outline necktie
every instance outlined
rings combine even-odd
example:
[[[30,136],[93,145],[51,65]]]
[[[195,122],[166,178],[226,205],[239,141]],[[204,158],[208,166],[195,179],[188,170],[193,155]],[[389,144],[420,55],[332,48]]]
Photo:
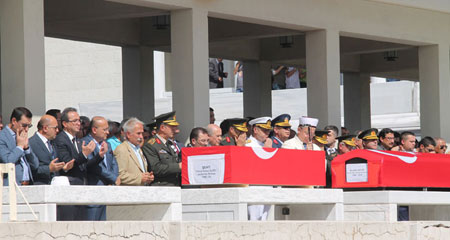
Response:
[[[176,152],[176,151],[171,141],[169,140],[167,140],[166,144],[168,148],[169,146],[169,150],[170,149],[175,152]]]
[[[50,142],[51,141],[47,141],[47,145],[50,153],[51,153],[52,159],[56,158],[54,150]]]
[[[307,143],[303,143],[304,147],[304,150],[307,150]]]
[[[106,153],[103,158],[103,163],[104,163],[106,167],[108,167],[106,155]],[[99,150],[99,152],[102,146],[102,142],[100,142],[100,144],[99,142],[97,146]]]
[[[73,137],[72,142],[75,148],[77,153],[79,152],[77,145],[76,138],[74,138]]]

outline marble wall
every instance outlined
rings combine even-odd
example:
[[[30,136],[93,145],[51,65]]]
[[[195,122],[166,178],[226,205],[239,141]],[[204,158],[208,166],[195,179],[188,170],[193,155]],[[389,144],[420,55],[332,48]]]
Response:
[[[125,221],[123,222],[68,222],[34,223],[30,222],[4,223],[0,224],[0,239],[34,239],[38,240],[53,239],[154,239],[162,240],[167,239],[177,240],[181,239],[192,240],[196,239],[247,240],[253,240],[274,239],[278,240],[307,239],[315,240],[320,239],[329,239],[338,240],[342,239],[369,240],[373,239],[382,240],[423,240],[427,239],[440,240],[450,239],[450,222],[397,222],[393,223],[385,222],[309,222],[287,221],[260,222],[167,222]]]

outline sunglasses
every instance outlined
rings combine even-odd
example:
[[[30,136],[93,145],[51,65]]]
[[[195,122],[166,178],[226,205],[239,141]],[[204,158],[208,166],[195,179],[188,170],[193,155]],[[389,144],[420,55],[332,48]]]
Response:
[[[30,124],[23,123],[20,125],[24,128],[28,128],[26,127],[30,128],[34,125]]]
[[[449,147],[447,145],[443,145],[439,147],[441,150],[446,149]]]

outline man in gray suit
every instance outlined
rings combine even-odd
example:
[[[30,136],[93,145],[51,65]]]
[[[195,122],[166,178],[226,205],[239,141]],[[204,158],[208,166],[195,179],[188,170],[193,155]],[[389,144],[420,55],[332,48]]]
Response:
[[[223,82],[223,78],[220,76],[219,75],[219,65],[218,67],[219,62],[216,58],[212,58],[210,59],[209,60],[209,85],[210,89],[213,88],[217,88],[219,84]]]
[[[43,115],[37,125],[38,130],[29,140],[29,144],[39,161],[39,167],[33,172],[34,184],[37,185],[43,185],[50,184],[52,179],[57,173],[58,171],[62,169],[66,171],[70,170],[73,166],[74,160],[68,163],[60,162],[57,157],[56,150],[53,141],[59,131],[58,127],[58,123],[55,117],[48,115]]]
[[[34,154],[29,146],[28,139],[28,131],[32,126],[31,122],[32,118],[32,114],[26,107],[16,107],[13,111],[10,118],[10,122],[0,133],[0,163],[14,163],[15,167],[16,181],[18,185],[29,185],[33,183],[32,171],[34,171],[38,168],[39,164],[37,157]],[[9,182],[4,179],[4,186]]]

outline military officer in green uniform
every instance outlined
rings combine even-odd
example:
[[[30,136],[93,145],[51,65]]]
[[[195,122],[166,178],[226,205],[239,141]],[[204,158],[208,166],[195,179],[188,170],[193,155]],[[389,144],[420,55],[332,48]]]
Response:
[[[341,136],[336,138],[338,141],[338,151],[339,155],[344,154],[351,151],[356,149],[357,148],[356,141],[356,136],[354,135],[344,135],[346,136]]]
[[[178,129],[179,124],[176,120],[175,111],[163,114],[162,114],[154,118],[156,121],[156,135],[146,142],[142,148],[143,152],[153,171],[155,179],[151,185],[154,186],[181,186],[181,159],[179,159],[176,153],[171,146],[172,142],[169,139],[173,138]]]
[[[220,143],[221,146],[233,145],[236,146],[245,146],[246,142],[246,134],[248,130],[247,127],[247,119],[241,118],[231,118],[233,119],[229,119],[223,120],[227,122],[228,129],[227,133],[222,136],[222,140]]]

